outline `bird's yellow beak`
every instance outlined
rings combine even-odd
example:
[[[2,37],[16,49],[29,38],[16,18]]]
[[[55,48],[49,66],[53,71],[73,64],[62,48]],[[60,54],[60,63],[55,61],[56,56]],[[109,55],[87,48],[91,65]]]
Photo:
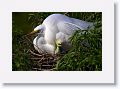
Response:
[[[31,32],[26,35],[31,35],[39,32],[39,30],[35,30]]]
[[[56,40],[56,43],[57,47],[61,47],[62,46],[62,42],[60,40]]]
[[[57,44],[58,48],[59,47],[63,46],[61,44]]]

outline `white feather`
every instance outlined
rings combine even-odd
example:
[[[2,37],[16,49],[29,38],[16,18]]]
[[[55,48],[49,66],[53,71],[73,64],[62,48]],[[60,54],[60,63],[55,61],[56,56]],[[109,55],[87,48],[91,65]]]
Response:
[[[69,40],[68,40],[71,35],[76,31],[74,30],[87,30],[89,28],[94,28],[93,23],[80,20],[79,19],[71,18],[67,16],[60,14],[53,14],[49,16],[43,21],[42,25],[40,25],[34,30],[38,29],[42,29],[44,32],[44,36],[42,37],[38,37],[34,39],[33,43],[34,43],[41,49],[45,51],[43,52],[49,52],[47,53],[53,54],[55,52],[56,48],[56,46],[55,41],[59,39],[59,41],[60,39],[63,45],[63,48],[67,48],[68,49],[70,45]],[[39,50],[36,47],[34,48],[37,50]]]

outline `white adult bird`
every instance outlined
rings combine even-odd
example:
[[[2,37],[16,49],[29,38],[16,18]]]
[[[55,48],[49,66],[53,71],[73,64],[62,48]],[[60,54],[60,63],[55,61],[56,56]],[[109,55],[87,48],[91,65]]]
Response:
[[[33,43],[35,46],[34,46],[37,51],[41,53],[42,52],[46,52],[50,54],[55,54],[59,52],[59,46],[62,46],[58,44],[64,43],[63,47],[63,48],[70,47],[68,46],[69,44],[68,38],[76,31],[74,30],[87,30],[89,28],[94,28],[93,23],[84,21],[82,20],[77,19],[73,18],[71,18],[67,16],[60,14],[53,14],[49,16],[43,21],[43,23],[35,28],[33,32],[31,32],[31,34],[34,33],[41,31],[40,30],[44,33],[38,35],[34,40]],[[64,45],[65,45],[67,46],[64,47]]]

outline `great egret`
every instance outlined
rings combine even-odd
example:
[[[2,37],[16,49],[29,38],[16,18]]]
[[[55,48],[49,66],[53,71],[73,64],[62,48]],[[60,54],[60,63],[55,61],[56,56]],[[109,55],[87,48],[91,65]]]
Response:
[[[76,30],[87,30],[89,28],[94,28],[93,23],[73,18],[71,18],[67,16],[60,14],[53,14],[49,16],[43,21],[43,23],[35,28],[33,32],[31,32],[31,34],[34,33],[41,31],[40,30],[42,31],[42,35],[40,34],[35,38],[33,42],[35,49],[39,52],[46,52],[50,54],[55,54],[59,52],[59,48],[57,48],[61,45],[58,45],[62,43],[64,45],[62,45],[64,49],[67,49],[68,46],[68,49],[70,45],[68,39],[75,31]]]

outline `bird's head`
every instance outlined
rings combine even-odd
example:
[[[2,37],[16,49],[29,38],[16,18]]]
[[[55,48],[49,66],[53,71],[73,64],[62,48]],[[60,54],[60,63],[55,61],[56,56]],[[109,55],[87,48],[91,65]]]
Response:
[[[43,29],[45,29],[43,25],[38,25],[40,26],[35,27],[33,31],[26,35],[33,35],[31,34],[39,33],[41,30],[41,32],[45,30]]]
[[[60,53],[60,49],[62,45],[62,44],[61,40],[58,39],[55,41],[56,45],[55,54]]]

